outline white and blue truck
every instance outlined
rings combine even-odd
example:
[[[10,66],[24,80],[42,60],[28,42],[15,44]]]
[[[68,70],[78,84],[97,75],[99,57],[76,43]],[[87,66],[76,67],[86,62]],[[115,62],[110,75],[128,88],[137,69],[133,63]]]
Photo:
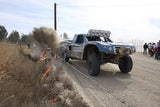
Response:
[[[61,42],[62,55],[65,61],[67,62],[70,60],[68,59],[73,59],[86,60],[86,61],[88,68],[88,73],[93,76],[95,76],[99,74],[100,72],[100,65],[107,63],[111,63],[118,64],[119,68],[122,73],[127,73],[131,71],[133,66],[133,62],[131,57],[129,55],[136,52],[136,49],[134,45],[126,43],[119,43],[113,42],[110,38],[111,31],[101,30],[90,29],[87,34],[75,34],[73,40],[68,40]]]

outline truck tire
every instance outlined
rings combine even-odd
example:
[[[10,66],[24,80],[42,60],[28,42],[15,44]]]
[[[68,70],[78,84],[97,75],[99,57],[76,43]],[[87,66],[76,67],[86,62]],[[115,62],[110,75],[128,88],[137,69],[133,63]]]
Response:
[[[118,63],[120,71],[123,73],[127,73],[131,71],[133,66],[133,62],[130,56],[126,56],[122,57],[119,61],[119,65]]]
[[[88,56],[87,64],[88,66],[88,72],[91,76],[95,76],[99,74],[100,72],[100,61],[97,55],[96,54],[92,54]]]

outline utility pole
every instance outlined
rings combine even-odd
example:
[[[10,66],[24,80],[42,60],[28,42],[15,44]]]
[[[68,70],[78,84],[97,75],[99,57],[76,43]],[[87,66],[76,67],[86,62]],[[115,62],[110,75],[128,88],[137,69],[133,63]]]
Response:
[[[54,28],[57,32],[57,24],[56,11],[56,5],[58,4],[54,3]]]

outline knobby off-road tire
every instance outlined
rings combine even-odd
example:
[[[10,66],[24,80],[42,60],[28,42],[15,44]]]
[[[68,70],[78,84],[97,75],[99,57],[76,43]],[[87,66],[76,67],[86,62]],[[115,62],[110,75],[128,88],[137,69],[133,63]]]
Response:
[[[125,56],[121,58],[119,62],[119,68],[122,73],[127,73],[131,71],[133,66],[133,62],[130,56]]]
[[[88,56],[87,64],[88,66],[88,72],[91,76],[95,76],[99,74],[100,72],[100,61],[97,55],[96,54],[92,54]]]

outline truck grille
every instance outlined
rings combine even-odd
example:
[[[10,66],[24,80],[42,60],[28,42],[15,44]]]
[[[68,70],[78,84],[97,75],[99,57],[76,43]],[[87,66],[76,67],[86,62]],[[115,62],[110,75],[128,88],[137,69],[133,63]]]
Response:
[[[130,54],[131,53],[131,49],[128,47],[115,47],[115,53],[118,54]]]

